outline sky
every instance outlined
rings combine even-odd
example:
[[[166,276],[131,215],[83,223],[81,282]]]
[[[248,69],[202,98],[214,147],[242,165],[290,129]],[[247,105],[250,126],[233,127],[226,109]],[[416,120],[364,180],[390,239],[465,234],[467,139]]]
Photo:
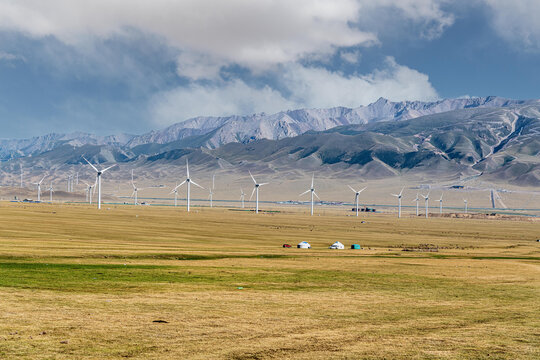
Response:
[[[493,95],[517,99],[540,98],[540,68],[540,0],[294,0],[92,0],[0,0],[0,138],[23,138],[55,132],[62,133],[80,131],[103,135],[121,133],[138,134],[157,129],[197,116],[216,116],[270,113],[299,108],[355,107],[368,104],[382,97],[395,101],[413,100],[432,101],[444,98]]]

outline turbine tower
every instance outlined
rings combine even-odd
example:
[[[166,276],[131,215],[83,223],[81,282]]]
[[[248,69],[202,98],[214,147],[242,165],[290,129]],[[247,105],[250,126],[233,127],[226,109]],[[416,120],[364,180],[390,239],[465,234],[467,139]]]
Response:
[[[245,194],[242,188],[241,189],[241,194],[240,198],[241,202],[241,206],[242,208],[246,207],[244,205]]]
[[[464,208],[466,214],[468,211],[468,201],[467,199],[463,199],[464,203]]]
[[[359,214],[359,197],[360,193],[366,189],[368,187],[365,187],[362,189],[358,191],[357,191],[349,185],[349,187],[355,194],[356,211],[356,215],[358,218]]]
[[[314,196],[318,198],[320,200],[314,189],[314,173],[312,176],[312,180],[310,189],[309,189],[298,196],[302,196],[310,192],[311,192],[311,216],[313,216],[314,208]]]
[[[37,201],[40,202],[41,192],[41,185],[45,177],[45,176],[37,183],[35,183],[33,184],[37,186]]]
[[[443,193],[441,193],[441,196],[439,200],[437,200],[439,203],[439,213],[442,214],[443,210]]]
[[[394,196],[398,198],[398,218],[401,218],[401,211],[402,195],[404,188],[402,188],[401,192],[398,194],[392,194],[390,195]]]
[[[428,209],[429,193],[430,193],[429,190],[426,196],[422,195],[422,196],[425,200],[425,217],[428,218]]]
[[[258,215],[259,209],[259,187],[265,185],[269,183],[257,183],[250,171],[249,172],[249,173],[254,183],[254,188],[250,197],[250,202],[253,196],[255,192],[256,194],[256,212]]]
[[[104,169],[100,170],[86,159],[87,158],[83,158],[96,172],[96,182],[98,190],[98,209],[101,209],[101,177],[103,173],[112,168],[116,166],[118,164],[114,164]]]
[[[416,216],[419,216],[419,195],[418,192],[416,198],[412,201],[415,202],[416,202]]]
[[[201,190],[205,188],[201,186],[196,183],[192,180],[191,180],[189,172],[189,166],[187,158],[186,159],[186,170],[187,176],[185,180],[174,188],[173,191],[178,189],[179,188],[185,183],[187,183],[187,210],[189,213],[190,209],[190,187],[191,183],[201,188]]]
[[[214,191],[213,193],[215,182],[215,172],[212,177],[212,186],[209,190],[209,194],[210,206],[212,209],[213,205],[213,197]]]

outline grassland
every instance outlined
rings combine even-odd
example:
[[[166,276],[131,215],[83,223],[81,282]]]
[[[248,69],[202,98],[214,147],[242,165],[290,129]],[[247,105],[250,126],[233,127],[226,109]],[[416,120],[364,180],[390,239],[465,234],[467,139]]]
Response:
[[[27,205],[2,203],[0,209],[0,358],[89,359],[143,358],[200,359],[376,359],[385,358],[440,359],[476,358],[485,359],[535,359],[540,357],[540,243],[540,224],[531,222],[435,218],[396,218],[384,215],[371,215],[359,219],[336,212],[313,217],[298,211],[266,214],[203,208],[187,214],[184,209],[123,206],[111,206],[99,212],[86,206],[34,204]],[[363,245],[363,250],[334,251],[326,248],[336,240]],[[295,244],[303,240],[311,242],[312,250],[282,249],[282,243]],[[402,251],[404,247],[414,250],[421,244],[432,244],[439,252]]]

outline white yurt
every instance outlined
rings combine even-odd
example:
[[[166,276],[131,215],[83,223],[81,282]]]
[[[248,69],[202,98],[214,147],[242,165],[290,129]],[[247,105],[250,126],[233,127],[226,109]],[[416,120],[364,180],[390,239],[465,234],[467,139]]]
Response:
[[[337,241],[328,248],[333,249],[343,249],[345,248],[343,244],[341,242]]]
[[[311,247],[311,246],[308,242],[304,241],[300,242],[297,246],[297,248],[308,249],[312,248]]]

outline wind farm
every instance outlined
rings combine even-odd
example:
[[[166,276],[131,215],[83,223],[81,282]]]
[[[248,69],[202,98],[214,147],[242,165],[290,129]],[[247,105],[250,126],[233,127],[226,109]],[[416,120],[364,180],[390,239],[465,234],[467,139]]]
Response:
[[[425,359],[540,360],[540,99],[538,95],[540,52],[539,2],[530,0],[457,2],[429,0],[177,1],[0,1],[0,354],[0,359],[343,360]]]

